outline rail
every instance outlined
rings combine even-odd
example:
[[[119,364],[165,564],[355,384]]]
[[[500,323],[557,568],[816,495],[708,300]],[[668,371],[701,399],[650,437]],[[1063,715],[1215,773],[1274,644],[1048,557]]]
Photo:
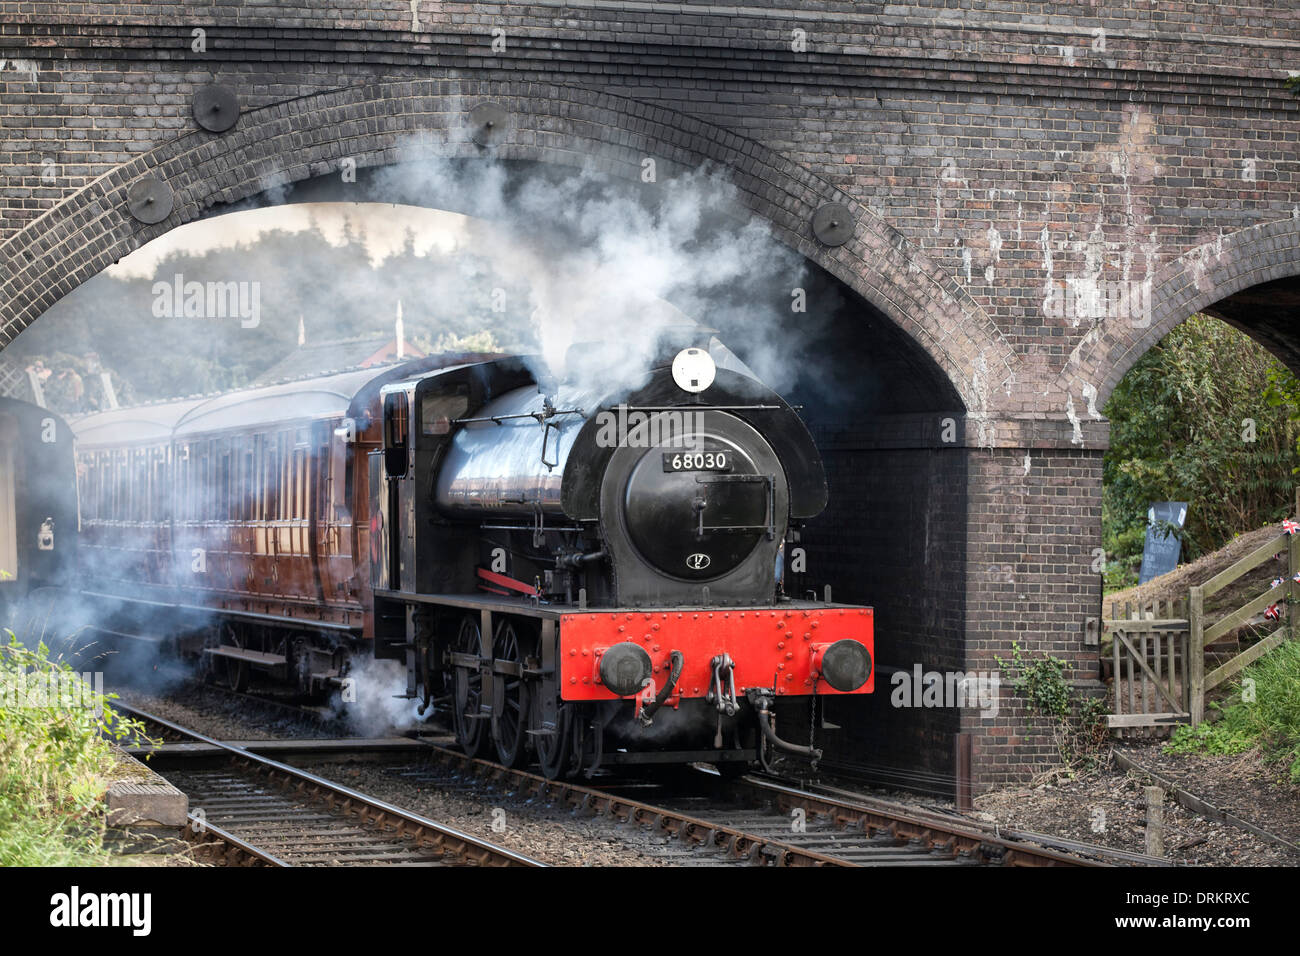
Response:
[[[174,736],[183,736],[222,752],[265,775],[292,787],[294,793],[355,816],[362,822],[386,831],[391,829],[398,839],[419,846],[431,846],[441,852],[479,865],[492,866],[546,866],[541,862],[459,830],[405,810],[317,775],[258,754],[244,747],[217,740],[163,718],[114,700],[110,706],[124,714],[161,729]],[[242,838],[236,831],[231,833],[243,846],[225,839],[226,831],[192,815],[186,832],[191,841],[210,835],[224,842],[231,852],[253,857],[264,856],[262,862],[274,865],[282,861]]]

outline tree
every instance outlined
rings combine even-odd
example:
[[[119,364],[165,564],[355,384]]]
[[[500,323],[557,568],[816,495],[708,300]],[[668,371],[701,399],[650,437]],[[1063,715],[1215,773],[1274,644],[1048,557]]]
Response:
[[[1246,335],[1216,319],[1196,314],[1170,333],[1138,361],[1119,384],[1104,410],[1111,423],[1111,445],[1104,462],[1103,527],[1106,551],[1113,559],[1130,560],[1141,552],[1148,505],[1158,499],[1190,502],[1184,535],[1184,557],[1189,559],[1222,546],[1235,535],[1287,516],[1291,505],[1297,465],[1297,422],[1300,415],[1300,384],[1286,368]]]

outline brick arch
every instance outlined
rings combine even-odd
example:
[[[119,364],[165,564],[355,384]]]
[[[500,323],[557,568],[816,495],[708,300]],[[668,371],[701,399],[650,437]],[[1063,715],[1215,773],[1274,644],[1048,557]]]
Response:
[[[1249,318],[1235,319],[1232,296],[1266,283],[1300,277],[1300,218],[1286,218],[1244,229],[1197,246],[1163,266],[1156,276],[1151,293],[1150,323],[1140,326],[1128,320],[1112,320],[1101,335],[1085,337],[1071,355],[1057,383],[1063,394],[1079,397],[1086,384],[1095,387],[1094,407],[1100,409],[1136,361],[1175,327],[1197,312],[1216,314],[1255,337],[1295,370],[1300,370],[1300,342],[1292,343],[1252,326]]]
[[[245,113],[233,129],[221,135],[194,129],[117,167],[59,203],[0,246],[0,349],[65,294],[130,252],[171,229],[209,214],[214,206],[239,202],[277,187],[338,171],[340,159],[351,156],[360,168],[428,158],[472,158],[486,153],[469,138],[467,112],[481,101],[497,101],[512,113],[511,128],[491,152],[495,157],[577,166],[593,159],[602,171],[631,178],[640,176],[642,158],[653,155],[670,174],[711,162],[724,167],[746,206],[769,223],[776,237],[853,289],[900,327],[943,372],[970,411],[987,409],[993,389],[1014,378],[1015,354],[991,320],[960,286],[883,220],[782,154],[703,120],[636,100],[569,86],[447,79],[370,84],[306,96]],[[164,222],[145,226],[128,215],[125,196],[130,185],[145,174],[162,178],[172,189],[176,207]],[[846,202],[858,216],[855,238],[839,248],[827,248],[813,239],[810,222],[815,208],[827,201]]]

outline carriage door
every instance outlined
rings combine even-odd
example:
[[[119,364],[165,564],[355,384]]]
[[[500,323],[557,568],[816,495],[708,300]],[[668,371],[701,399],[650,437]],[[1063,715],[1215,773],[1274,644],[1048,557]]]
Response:
[[[403,579],[403,569],[409,567],[414,555],[408,554],[404,494],[409,467],[410,443],[410,401],[406,390],[395,390],[384,394],[383,405],[384,423],[382,453],[372,453],[370,461],[372,503],[372,560],[383,567],[378,573],[387,579],[386,588],[393,590],[409,589]],[[375,587],[386,587],[377,581]]]

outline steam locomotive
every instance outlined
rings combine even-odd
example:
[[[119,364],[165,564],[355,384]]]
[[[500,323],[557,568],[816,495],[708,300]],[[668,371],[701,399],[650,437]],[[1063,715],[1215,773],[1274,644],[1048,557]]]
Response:
[[[786,742],[774,725],[774,703],[783,697],[872,693],[873,611],[782,594],[786,546],[827,503],[826,481],[816,446],[794,409],[749,374],[717,364],[706,347],[689,347],[663,357],[617,405],[593,387],[540,385],[521,356],[445,355],[201,398],[94,414],[75,422],[82,515],[82,588],[116,606],[165,608],[184,623],[184,646],[213,678],[242,689],[255,669],[293,683],[306,694],[344,688],[360,656],[400,661],[407,674],[406,693],[422,710],[448,713],[463,750],[516,766],[534,757],[549,778],[613,764],[707,762],[738,769],[781,752],[818,756],[811,746]]]

